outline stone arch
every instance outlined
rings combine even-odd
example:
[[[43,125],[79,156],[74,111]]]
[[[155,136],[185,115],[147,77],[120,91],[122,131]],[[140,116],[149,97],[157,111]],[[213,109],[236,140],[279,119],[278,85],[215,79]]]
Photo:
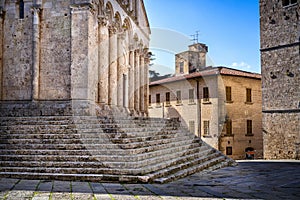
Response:
[[[105,14],[108,18],[109,21],[112,22],[114,17],[114,12],[112,4],[109,2],[107,2],[105,8]]]
[[[116,12],[114,16],[114,19],[115,25],[118,31],[121,31],[122,27],[122,21],[121,16],[119,12]]]

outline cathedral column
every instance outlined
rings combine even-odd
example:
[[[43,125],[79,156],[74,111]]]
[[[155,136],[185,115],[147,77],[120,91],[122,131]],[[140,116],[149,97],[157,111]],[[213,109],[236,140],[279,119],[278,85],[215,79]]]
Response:
[[[39,67],[40,53],[40,21],[39,16],[40,8],[38,5],[34,5],[32,8],[33,18],[33,35],[32,40],[33,44],[32,66],[33,75],[32,84],[32,100],[38,100],[39,98],[39,71],[40,65]]]
[[[98,102],[102,104],[108,104],[109,84],[109,55],[110,49],[109,45],[110,41],[109,37],[108,22],[106,18],[102,17],[103,18],[99,18],[99,45],[100,43],[98,57],[99,55],[98,74],[99,79],[98,86]]]
[[[125,62],[124,49],[124,38],[125,40],[124,34],[123,32],[119,32],[117,40],[118,40],[117,44],[118,54],[118,62],[117,67],[118,65],[117,74],[118,83],[117,86],[117,97],[118,101],[117,102],[117,106],[122,107],[123,107],[124,102],[123,102],[125,97],[124,90],[124,82],[125,78],[124,75]]]
[[[109,105],[116,106],[118,98],[117,100],[118,79],[117,81],[118,76],[117,74],[118,72],[117,67],[118,69],[117,60],[118,50],[117,46],[118,46],[116,30],[118,30],[113,26],[111,26],[109,30],[110,35],[109,42],[109,96]]]
[[[139,85],[140,89],[140,104],[139,102],[140,108],[140,110],[143,114],[145,110],[144,109],[144,66],[145,68],[144,61],[144,54],[143,50],[140,56],[140,75],[139,73],[140,87]]]
[[[134,63],[135,59],[135,55],[133,50],[130,50],[129,57],[129,63],[130,67],[129,72],[129,107],[130,111],[133,111],[134,109],[134,103],[135,99],[134,98],[135,85],[134,81],[135,83],[135,77],[134,79],[135,72],[135,68]]]
[[[135,62],[134,67],[135,65],[134,72],[134,108],[136,112],[139,112],[140,110],[140,91],[139,93],[140,87],[140,82],[139,77],[140,79],[139,71],[140,65],[140,59],[139,50],[136,50],[135,53]]]

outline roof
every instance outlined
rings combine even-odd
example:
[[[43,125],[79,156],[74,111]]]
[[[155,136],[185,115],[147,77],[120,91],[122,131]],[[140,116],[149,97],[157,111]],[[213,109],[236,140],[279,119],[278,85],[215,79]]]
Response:
[[[206,69],[202,71],[196,72],[189,74],[188,74],[167,78],[152,82],[149,84],[150,86],[163,84],[167,83],[180,81],[190,79],[204,77],[208,76],[221,75],[237,76],[242,77],[258,79],[261,79],[261,74],[257,73],[249,72],[221,66],[222,67],[209,67]]]

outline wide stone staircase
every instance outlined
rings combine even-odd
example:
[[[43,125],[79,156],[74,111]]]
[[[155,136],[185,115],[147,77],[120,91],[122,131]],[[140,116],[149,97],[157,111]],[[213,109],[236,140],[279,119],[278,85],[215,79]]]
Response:
[[[51,179],[64,180],[97,181],[140,182],[155,182],[162,183],[170,181],[204,170],[211,170],[235,164],[233,160],[228,158],[193,135],[176,120],[161,119],[111,115],[111,116],[48,116],[26,117],[0,117],[0,177],[39,179]]]

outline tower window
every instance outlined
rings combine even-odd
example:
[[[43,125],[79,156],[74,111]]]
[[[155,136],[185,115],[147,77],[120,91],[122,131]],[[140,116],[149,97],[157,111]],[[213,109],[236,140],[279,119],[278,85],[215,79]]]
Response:
[[[19,2],[19,17],[20,19],[24,19],[24,2],[25,1],[21,0]]]
[[[160,94],[158,94],[160,93],[156,94],[156,103],[159,107],[160,103]]]
[[[282,5],[283,7],[295,4],[297,3],[297,0],[282,0]]]
[[[205,137],[206,135],[206,137],[210,135],[209,132],[209,121],[203,121],[203,136]]]
[[[180,73],[184,73],[184,62],[180,62],[179,65],[180,69]]]

